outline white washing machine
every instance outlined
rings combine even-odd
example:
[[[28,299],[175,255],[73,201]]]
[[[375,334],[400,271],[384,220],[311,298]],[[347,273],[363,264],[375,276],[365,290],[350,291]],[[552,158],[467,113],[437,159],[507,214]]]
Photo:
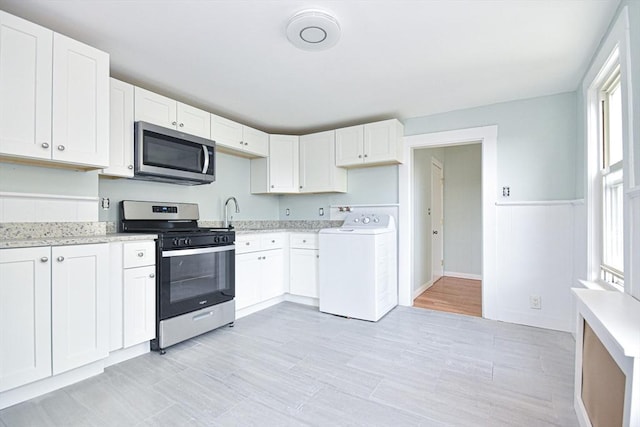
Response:
[[[350,213],[340,228],[321,229],[319,233],[319,310],[324,312],[347,317],[371,321],[378,320],[398,304],[397,264],[397,245],[395,221],[391,215],[383,214],[379,215],[368,213]]]

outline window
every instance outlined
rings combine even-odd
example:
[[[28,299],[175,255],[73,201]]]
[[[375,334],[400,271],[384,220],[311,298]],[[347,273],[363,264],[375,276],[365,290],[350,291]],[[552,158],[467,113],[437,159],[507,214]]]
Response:
[[[608,69],[599,91],[600,119],[600,156],[599,186],[602,192],[601,221],[601,241],[600,279],[608,283],[622,287],[624,286],[624,249],[623,226],[623,185],[624,181],[623,166],[623,129],[620,66],[616,64]]]

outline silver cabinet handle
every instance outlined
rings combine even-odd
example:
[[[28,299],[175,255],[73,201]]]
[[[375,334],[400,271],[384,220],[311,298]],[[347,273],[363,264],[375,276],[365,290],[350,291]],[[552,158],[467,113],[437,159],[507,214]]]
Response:
[[[60,151],[64,151],[65,150],[65,146],[63,145],[58,145],[57,149]]]
[[[437,230],[433,230],[432,234],[435,235],[439,234],[438,233],[438,231]]]
[[[129,165],[126,167],[130,170],[134,169],[133,168],[133,165]]]
[[[58,262],[63,262],[65,258],[62,256],[58,256],[57,259]]]
[[[180,123],[179,126],[180,127],[184,127],[184,123]]]
[[[178,123],[175,121],[173,121],[172,124],[174,126]]]
[[[43,257],[39,260],[44,263],[44,262],[48,262],[48,257]]]
[[[152,274],[149,274],[150,279],[151,278],[155,278],[155,274],[154,273],[150,273]]]
[[[144,256],[144,252],[138,252],[137,256],[139,257],[143,257]]]
[[[48,149],[50,145],[48,144],[50,143],[44,142],[41,144],[42,148]]]

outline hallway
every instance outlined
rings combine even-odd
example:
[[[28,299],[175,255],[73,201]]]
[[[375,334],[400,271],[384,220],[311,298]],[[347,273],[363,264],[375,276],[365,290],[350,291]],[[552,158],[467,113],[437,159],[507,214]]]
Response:
[[[482,289],[480,280],[465,279],[445,276],[441,278],[429,288],[417,297],[414,301],[414,307],[423,308],[446,312],[462,314],[479,317],[482,317]]]

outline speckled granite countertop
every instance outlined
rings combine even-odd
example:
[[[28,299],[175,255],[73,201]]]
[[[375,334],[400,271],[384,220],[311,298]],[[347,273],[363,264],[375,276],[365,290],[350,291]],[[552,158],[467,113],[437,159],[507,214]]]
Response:
[[[118,241],[151,240],[157,238],[156,234],[117,233],[113,232],[116,228],[104,222],[58,222],[56,223],[0,223],[0,248],[11,248],[72,245],[98,243],[106,243]]]
[[[156,234],[117,233],[116,223],[111,222],[54,222],[50,223],[0,223],[0,248],[12,248],[46,246],[55,246],[113,242],[118,241],[151,240],[157,238]],[[324,228],[339,227],[343,221],[309,221],[297,220],[295,221],[236,221],[232,223],[237,235],[256,233],[281,232],[315,232]],[[200,221],[199,226],[204,227],[222,227],[222,221]]]

